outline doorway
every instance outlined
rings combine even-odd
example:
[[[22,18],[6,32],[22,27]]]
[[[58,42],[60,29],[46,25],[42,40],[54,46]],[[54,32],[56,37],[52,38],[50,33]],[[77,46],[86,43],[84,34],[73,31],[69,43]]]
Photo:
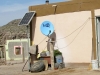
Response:
[[[5,54],[5,50],[4,46],[1,46],[0,44],[0,65],[2,65],[6,64],[6,59]]]
[[[97,57],[99,66],[100,68],[100,16],[98,17],[96,17],[96,27],[97,39]]]

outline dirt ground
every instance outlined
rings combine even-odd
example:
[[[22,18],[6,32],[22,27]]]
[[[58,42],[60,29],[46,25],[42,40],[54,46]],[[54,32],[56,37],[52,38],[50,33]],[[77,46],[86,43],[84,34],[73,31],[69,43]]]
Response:
[[[28,65],[25,66],[27,67],[25,67],[23,72],[22,73],[22,69],[24,65],[25,64],[21,63],[19,64],[15,64],[5,65],[1,65],[0,68],[0,75],[100,75],[100,70],[97,70],[93,71],[95,70],[90,70],[86,68],[65,68],[57,70],[52,70],[54,71],[50,70],[44,71],[43,72],[35,73],[28,72]]]

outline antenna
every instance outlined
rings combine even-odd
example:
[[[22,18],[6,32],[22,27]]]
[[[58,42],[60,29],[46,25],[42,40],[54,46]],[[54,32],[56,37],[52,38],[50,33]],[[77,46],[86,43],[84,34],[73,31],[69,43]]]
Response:
[[[52,23],[49,21],[45,21],[41,24],[40,29],[43,35],[44,34],[46,36],[50,36],[54,31],[54,27]]]
[[[41,24],[40,29],[42,33],[43,34],[47,36],[48,36],[48,41],[49,39],[48,43],[50,48],[50,53],[51,63],[51,67],[53,71],[54,69],[54,51],[53,53],[54,49],[54,48],[50,38],[50,35],[54,32],[54,28],[53,24],[49,21],[45,21]]]

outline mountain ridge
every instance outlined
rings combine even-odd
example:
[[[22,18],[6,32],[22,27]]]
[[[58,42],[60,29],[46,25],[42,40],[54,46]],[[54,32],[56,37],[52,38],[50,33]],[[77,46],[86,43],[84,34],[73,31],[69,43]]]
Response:
[[[5,44],[6,39],[7,40],[16,39],[27,38],[27,27],[23,25],[24,26],[18,26],[18,25],[21,20],[22,19],[17,19],[13,20],[6,24],[7,25],[0,26],[0,45]]]

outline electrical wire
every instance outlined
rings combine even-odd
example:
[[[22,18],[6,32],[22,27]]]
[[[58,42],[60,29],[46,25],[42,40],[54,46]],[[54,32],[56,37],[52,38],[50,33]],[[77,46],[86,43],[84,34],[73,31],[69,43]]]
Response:
[[[51,31],[50,29],[48,34],[38,45],[42,43],[47,37],[48,36],[49,38],[49,33],[50,35]]]
[[[66,36],[62,38],[56,39],[59,40],[63,39],[67,37],[68,37],[74,33],[79,29],[85,25],[88,21],[90,18],[88,18],[83,24],[72,32]]]
[[[90,19],[90,17],[84,24],[84,25],[81,29],[76,35],[74,38],[67,46],[60,48],[58,49],[62,49],[67,47],[72,44],[79,34],[83,29],[86,25],[87,23]]]
[[[22,73],[27,63],[30,59],[30,56],[25,63],[22,69]]]
[[[47,45],[44,47],[44,51],[46,49]]]
[[[56,45],[58,45],[53,47],[56,47],[58,49],[59,49],[58,42],[56,40]]]
[[[43,40],[38,43],[39,46],[47,37],[48,36],[46,36]]]

